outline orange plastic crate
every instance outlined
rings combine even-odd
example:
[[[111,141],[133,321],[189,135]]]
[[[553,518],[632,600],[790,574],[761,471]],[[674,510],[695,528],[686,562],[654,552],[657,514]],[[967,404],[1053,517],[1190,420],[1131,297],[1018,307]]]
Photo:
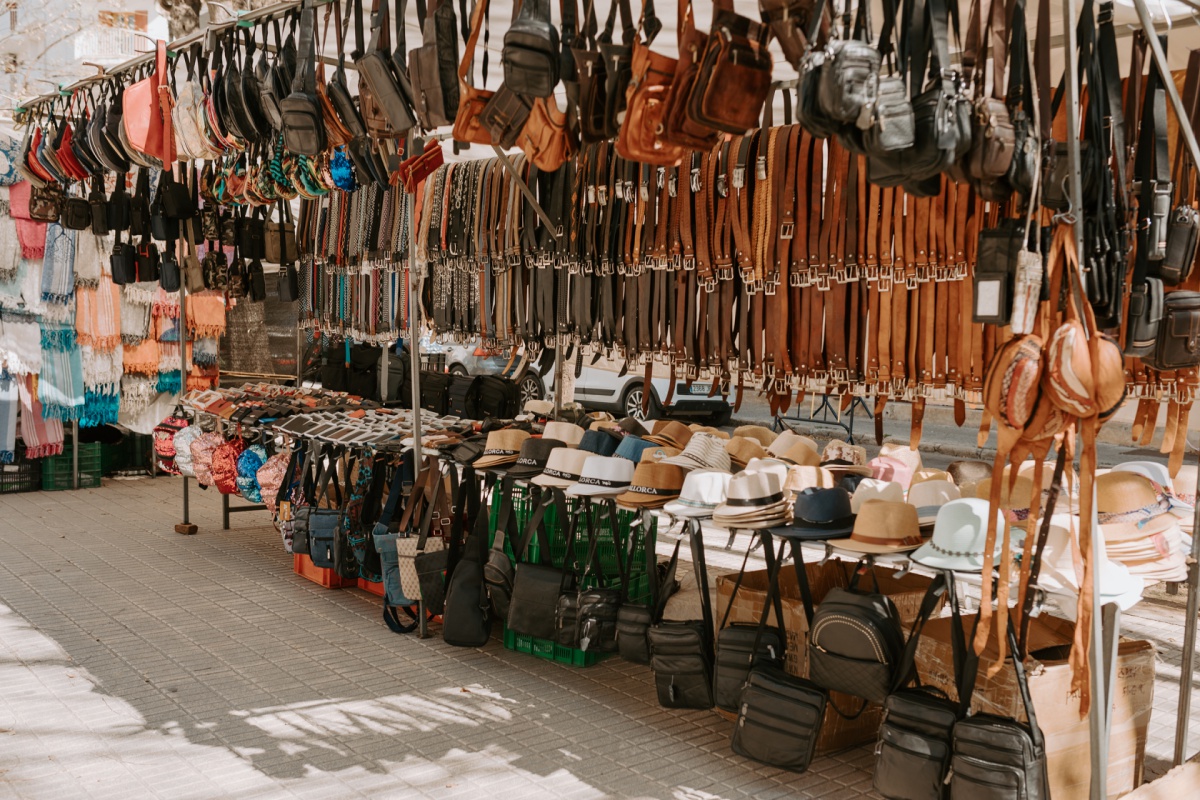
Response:
[[[357,588],[376,596],[380,597],[384,597],[385,593],[384,584],[381,582],[374,582],[361,578],[357,578]]]
[[[294,554],[294,572],[326,588],[333,589],[357,585],[356,580],[346,580],[337,575],[332,569],[316,567],[309,556],[300,554]]]

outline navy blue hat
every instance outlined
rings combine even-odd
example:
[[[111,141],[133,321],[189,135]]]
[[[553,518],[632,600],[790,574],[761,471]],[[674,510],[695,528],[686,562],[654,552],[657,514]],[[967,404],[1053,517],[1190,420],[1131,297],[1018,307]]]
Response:
[[[578,450],[584,451],[607,457],[613,456],[616,452],[618,445],[617,441],[612,437],[599,430],[588,430],[584,434],[577,447]]]
[[[646,450],[660,446],[635,435],[631,434],[625,436],[616,449],[614,455],[632,461],[636,464],[640,461],[642,453]]]
[[[787,526],[772,528],[772,532],[783,537],[806,540],[820,540],[846,538],[853,532],[855,517],[852,511],[850,494],[844,489],[838,487],[825,489],[817,488],[805,489],[797,495],[794,507],[793,522]]]

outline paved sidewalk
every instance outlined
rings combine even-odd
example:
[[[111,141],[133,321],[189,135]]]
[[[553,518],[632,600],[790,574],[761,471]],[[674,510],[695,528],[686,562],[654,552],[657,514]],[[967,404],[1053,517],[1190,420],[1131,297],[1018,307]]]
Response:
[[[179,480],[107,482],[102,489],[0,496],[0,784],[0,798],[119,797],[123,798],[468,797],[484,792],[506,798],[670,798],[677,800],[870,797],[870,747],[821,758],[807,775],[795,775],[748,762],[729,750],[730,723],[711,712],[677,712],[658,708],[649,669],[614,658],[589,669],[570,668],[504,650],[497,640],[481,650],[452,649],[439,640],[394,636],[381,624],[378,599],[354,590],[327,591],[291,573],[291,562],[262,512],[234,516],[232,531],[220,531],[220,499],[213,493],[192,494],[197,537],[178,536]],[[1160,672],[1146,768],[1154,776],[1169,767],[1182,633],[1177,599],[1150,600],[1125,620],[1127,632],[1154,639],[1160,651]],[[1192,753],[1200,748],[1200,719],[1193,724]]]

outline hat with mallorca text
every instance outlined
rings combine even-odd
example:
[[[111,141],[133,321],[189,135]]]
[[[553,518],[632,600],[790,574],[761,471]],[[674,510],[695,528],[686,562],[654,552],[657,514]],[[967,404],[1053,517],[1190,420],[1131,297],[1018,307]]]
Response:
[[[519,479],[529,479],[541,473],[547,465],[550,455],[555,449],[565,447],[565,443],[559,440],[543,438],[528,438],[523,444],[519,455],[515,463],[509,468],[507,475]]]
[[[636,468],[629,487],[615,498],[618,505],[639,508],[659,508],[680,495],[684,480],[684,471],[679,467],[674,465],[643,461]]]
[[[678,498],[665,504],[662,511],[676,517],[699,518],[709,517],[717,507],[725,501],[731,476],[728,472],[713,470],[698,470],[690,471],[685,478]]]
[[[550,451],[547,462],[541,473],[531,479],[531,483],[545,487],[568,488],[579,480],[585,463],[593,454],[579,449],[560,447]]]
[[[485,469],[510,465],[517,460],[524,442],[530,438],[530,433],[524,430],[509,428],[489,432],[483,455],[473,463],[477,469]]]
[[[631,482],[635,468],[633,461],[623,458],[592,455],[585,462],[578,481],[570,486],[565,493],[569,496],[607,496],[614,497],[627,489]]]

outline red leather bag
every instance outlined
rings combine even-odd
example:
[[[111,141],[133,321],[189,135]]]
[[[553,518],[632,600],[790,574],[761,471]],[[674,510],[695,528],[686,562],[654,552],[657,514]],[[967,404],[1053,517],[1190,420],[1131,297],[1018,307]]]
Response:
[[[168,80],[169,76],[165,41],[159,40],[156,44],[155,65],[153,73],[148,77],[129,86],[124,93],[123,122],[126,138],[130,146],[141,154],[165,164],[172,164],[176,159],[175,140],[172,122],[173,100]]]

